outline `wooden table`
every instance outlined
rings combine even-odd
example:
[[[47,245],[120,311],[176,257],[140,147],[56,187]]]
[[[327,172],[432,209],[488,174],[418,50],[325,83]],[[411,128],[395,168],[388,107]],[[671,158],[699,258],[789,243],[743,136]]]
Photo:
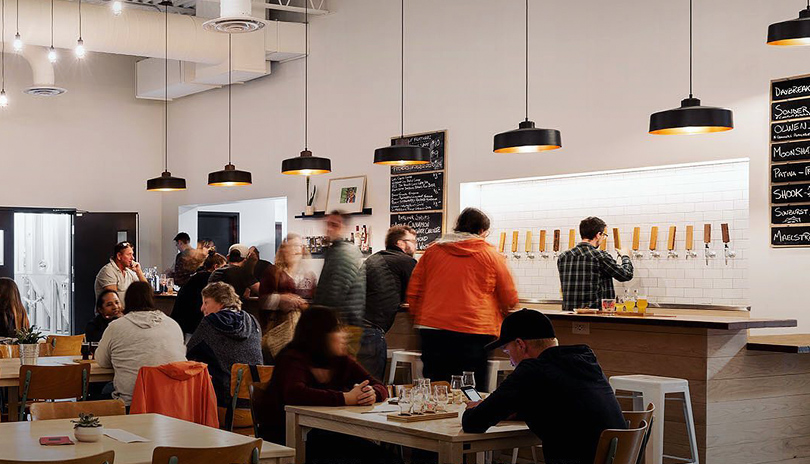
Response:
[[[747,350],[775,352],[780,353],[810,354],[810,334],[787,334],[783,335],[771,335],[749,336],[747,345],[746,346]]]
[[[72,425],[67,419],[9,423],[0,423],[0,447],[3,460],[45,460],[54,462],[97,454],[109,450],[115,450],[115,464],[151,464],[153,449],[159,446],[190,447],[218,447],[242,444],[253,440],[253,438],[156,414],[140,414],[136,415],[102,417],[102,422],[107,429],[121,429],[151,440],[143,443],[124,443],[105,436],[98,443],[86,443],[78,442],[73,446],[39,446],[39,438],[43,436],[69,436],[73,439]],[[295,454],[293,449],[271,443],[263,442],[259,462],[267,464],[284,464],[292,462]]]
[[[301,464],[305,462],[305,442],[307,432],[311,429],[320,429],[439,453],[438,462],[444,464],[462,464],[464,454],[495,450],[529,447],[539,445],[540,441],[523,422],[503,422],[481,434],[467,434],[462,431],[460,418],[456,418],[410,423],[388,421],[383,413],[362,413],[372,411],[373,407],[319,407],[287,406],[287,446],[296,449],[296,463]],[[395,410],[397,406],[391,405],[388,409]],[[454,406],[462,414],[461,406]]]

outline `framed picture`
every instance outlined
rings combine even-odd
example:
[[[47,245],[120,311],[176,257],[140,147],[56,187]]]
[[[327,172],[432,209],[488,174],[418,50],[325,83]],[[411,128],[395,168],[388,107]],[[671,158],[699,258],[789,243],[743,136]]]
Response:
[[[326,213],[336,210],[346,213],[358,213],[363,211],[366,185],[366,175],[361,176],[331,179],[329,180],[326,207]]]

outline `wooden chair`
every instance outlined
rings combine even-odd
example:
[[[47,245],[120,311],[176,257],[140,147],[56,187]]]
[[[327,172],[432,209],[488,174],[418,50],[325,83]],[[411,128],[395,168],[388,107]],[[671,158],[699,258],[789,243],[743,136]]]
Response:
[[[40,402],[31,404],[30,408],[31,420],[69,419],[73,419],[78,417],[79,413],[88,413],[98,417],[105,416],[126,415],[126,408],[123,402],[119,400],[101,400],[99,401],[63,402]]]
[[[632,429],[641,427],[641,424],[645,422],[648,424],[647,429],[644,435],[638,459],[636,464],[643,464],[645,452],[651,433],[654,419],[653,416],[655,410],[655,406],[653,403],[649,403],[645,411],[622,411],[623,415],[627,423],[628,427]]]
[[[84,340],[84,335],[66,336],[49,335],[46,340],[46,344],[48,351],[48,355],[53,356],[77,356],[81,355],[81,347]]]
[[[153,450],[152,464],[218,464],[222,463],[237,464],[258,464],[262,443],[261,438],[241,445],[216,448],[191,448],[157,447]]]
[[[231,403],[225,413],[225,418],[222,422],[224,430],[233,431],[248,435],[253,432],[253,423],[252,414],[249,407],[240,406],[240,399],[245,403],[250,401],[249,386],[255,383],[268,383],[273,375],[274,366],[238,364],[233,364],[231,371],[231,380],[230,385]]]
[[[0,345],[0,359],[19,358],[19,345],[13,344],[15,345]],[[44,343],[39,343],[39,356],[48,356],[49,354],[48,344]]]
[[[648,428],[646,421],[642,421],[640,427],[636,428],[623,430],[615,429],[607,429],[602,431],[597,447],[594,464],[637,464],[644,436]]]
[[[25,406],[30,401],[42,401],[60,399],[67,399],[86,400],[88,391],[91,367],[89,363],[60,366],[46,366],[26,365],[20,366],[19,377],[19,391],[20,397],[19,421],[25,420]]]
[[[15,460],[6,460],[0,459],[0,464],[52,464],[56,463],[65,464],[114,464],[115,451],[111,450],[99,454],[80,458],[55,461],[53,460],[46,461],[32,460],[19,461]]]

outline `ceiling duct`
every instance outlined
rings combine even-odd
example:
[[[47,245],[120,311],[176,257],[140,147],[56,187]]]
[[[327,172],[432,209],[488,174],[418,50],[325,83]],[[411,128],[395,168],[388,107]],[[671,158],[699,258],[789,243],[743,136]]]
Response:
[[[221,0],[220,7],[220,17],[205,22],[203,26],[206,30],[210,31],[233,34],[234,33],[245,33],[257,31],[265,26],[265,21],[251,16],[252,12],[251,0]]]
[[[66,92],[66,89],[55,86],[54,71],[53,66],[48,59],[48,49],[44,47],[39,46],[28,45],[23,50],[22,54],[31,67],[34,85],[23,90],[24,93],[36,96],[50,97],[60,95]]]

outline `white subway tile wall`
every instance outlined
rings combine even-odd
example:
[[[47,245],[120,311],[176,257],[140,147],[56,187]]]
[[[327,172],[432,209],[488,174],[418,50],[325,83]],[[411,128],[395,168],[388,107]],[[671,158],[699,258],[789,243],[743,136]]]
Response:
[[[507,233],[505,250],[509,256],[508,261],[522,298],[560,299],[560,285],[555,259],[542,259],[538,252],[540,230],[546,230],[546,250],[552,250],[553,230],[561,229],[561,250],[568,249],[569,229],[576,229],[577,244],[580,240],[578,229],[579,221],[588,216],[598,216],[607,222],[609,230],[608,251],[613,252],[612,228],[619,227],[623,248],[631,248],[633,227],[641,227],[640,249],[645,255],[643,259],[632,259],[636,270],[634,280],[625,284],[616,283],[617,294],[622,295],[625,289],[648,293],[651,303],[749,305],[748,263],[749,233],[748,185],[749,161],[728,162],[533,180],[480,184],[480,206],[492,219],[490,242],[497,245],[501,231]],[[730,248],[738,254],[726,264],[722,240],[721,223],[730,224]],[[704,253],[703,232],[705,223],[712,224],[711,248],[717,255],[706,264]],[[685,258],[686,225],[694,225],[694,248],[697,258]],[[649,250],[651,226],[657,226],[659,258],[651,258]],[[667,257],[668,227],[676,225],[675,258]],[[526,231],[532,231],[534,259],[528,259],[525,252]],[[512,234],[516,229],[519,233],[518,248],[520,259],[512,258]]]

